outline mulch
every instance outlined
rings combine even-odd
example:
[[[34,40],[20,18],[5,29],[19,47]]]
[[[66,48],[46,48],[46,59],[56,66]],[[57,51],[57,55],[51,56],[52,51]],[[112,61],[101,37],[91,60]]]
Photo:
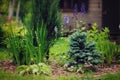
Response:
[[[110,66],[106,65],[102,65],[97,67],[97,70],[94,74],[95,77],[100,76],[102,74],[111,73],[112,74],[117,72],[120,71],[120,64],[111,64]],[[4,61],[0,61],[0,69],[2,69],[4,71],[9,71],[10,73],[14,73],[17,66],[13,64],[12,60],[6,60]],[[57,64],[52,64],[54,63],[50,64],[50,65],[52,69],[52,75],[57,76],[64,75],[68,75],[72,73],[65,70],[63,70],[65,69]],[[76,73],[74,74],[80,75],[82,74]]]
[[[4,70],[2,71],[7,71],[11,73],[14,73],[17,66],[13,64],[13,61],[11,60],[3,60],[5,61],[0,61],[0,69]]]

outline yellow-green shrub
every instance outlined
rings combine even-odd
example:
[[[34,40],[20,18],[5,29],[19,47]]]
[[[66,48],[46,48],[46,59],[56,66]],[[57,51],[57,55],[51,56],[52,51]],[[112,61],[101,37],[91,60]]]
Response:
[[[15,21],[10,21],[12,22],[8,22],[4,24],[3,23],[2,29],[4,33],[4,35],[5,37],[12,36],[13,33],[14,35],[15,36],[24,36],[26,34],[27,30],[26,30],[24,25],[20,22],[16,23]]]

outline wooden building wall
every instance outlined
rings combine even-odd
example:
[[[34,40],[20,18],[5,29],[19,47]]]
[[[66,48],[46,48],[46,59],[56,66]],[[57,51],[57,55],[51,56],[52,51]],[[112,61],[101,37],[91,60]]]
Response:
[[[84,17],[84,19],[83,22],[84,20],[88,23],[92,23],[96,22],[101,28],[102,24],[102,0],[89,0],[88,9],[88,11]],[[73,12],[72,11],[70,12],[63,11],[62,14],[63,17],[66,15],[70,17],[72,17],[73,16]],[[83,18],[79,17],[82,21]]]

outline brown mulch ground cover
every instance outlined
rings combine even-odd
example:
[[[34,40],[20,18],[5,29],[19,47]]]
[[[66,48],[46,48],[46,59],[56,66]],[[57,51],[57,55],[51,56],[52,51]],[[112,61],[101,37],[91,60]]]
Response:
[[[0,69],[2,69],[4,71],[9,71],[10,73],[14,73],[16,68],[16,64],[15,66],[12,62],[12,60],[6,60],[4,61],[0,61]]]
[[[111,64],[110,66],[106,65],[98,66],[97,70],[94,74],[94,77],[100,76],[101,74],[112,73],[110,74],[118,72],[120,69],[120,64]],[[64,68],[55,63],[51,63],[50,65],[52,68],[52,73],[53,77],[56,76],[64,75],[68,76],[71,75],[69,74],[78,76],[82,75],[78,73],[65,71]],[[16,68],[16,64],[15,66],[12,62],[12,60],[7,60],[5,61],[0,61],[0,69],[2,69],[4,71],[9,71],[10,73],[14,73]]]

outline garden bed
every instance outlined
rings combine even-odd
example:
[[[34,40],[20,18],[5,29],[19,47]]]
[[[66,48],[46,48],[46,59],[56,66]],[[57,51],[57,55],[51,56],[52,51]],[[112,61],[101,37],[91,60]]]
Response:
[[[53,63],[50,63],[50,65],[52,69],[52,73],[51,77],[56,77],[64,75],[65,76],[70,76],[71,75],[76,77],[80,77],[85,74],[82,74],[74,72],[69,72],[63,69],[65,68],[61,66],[55,62],[51,62]],[[104,75],[108,73],[112,74],[116,73],[120,71],[120,64],[111,64],[110,66],[105,64],[104,65],[98,66],[97,71],[93,73],[93,75],[91,76],[98,77],[102,75]],[[12,63],[12,60],[3,60],[5,61],[1,61],[0,64],[0,69],[4,70],[2,71],[7,71],[11,73],[14,73],[17,66]]]

